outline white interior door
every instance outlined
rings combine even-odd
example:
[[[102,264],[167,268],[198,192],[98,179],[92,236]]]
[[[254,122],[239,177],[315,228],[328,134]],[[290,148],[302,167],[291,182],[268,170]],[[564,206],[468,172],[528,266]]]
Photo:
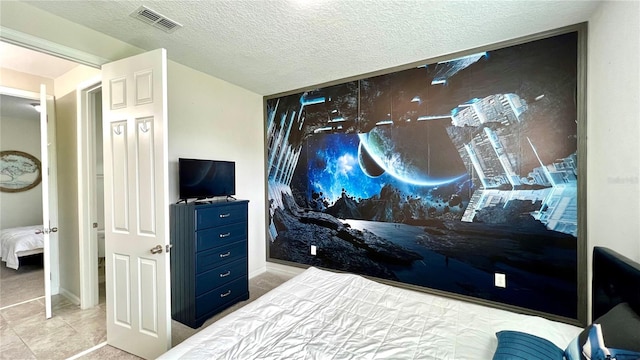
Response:
[[[109,344],[144,358],[155,358],[171,347],[171,333],[169,258],[168,250],[169,240],[168,158],[167,129],[166,49],[160,49],[103,65],[102,70],[103,134],[104,147],[106,291],[107,295],[107,340]]]
[[[50,198],[51,193],[50,190],[51,183],[50,178],[50,148],[47,103],[46,85],[40,84],[40,120],[41,142],[42,200],[42,206],[44,245],[44,252],[43,256],[44,266],[45,307],[45,315],[47,319],[52,317],[51,297],[52,295],[51,278],[51,241],[53,236],[57,231],[57,225],[52,223],[50,208],[51,203]]]

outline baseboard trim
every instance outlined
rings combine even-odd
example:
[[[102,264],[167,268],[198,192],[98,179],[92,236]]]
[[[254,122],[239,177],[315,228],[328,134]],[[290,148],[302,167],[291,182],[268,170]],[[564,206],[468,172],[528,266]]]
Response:
[[[294,267],[270,262],[266,262],[266,271],[272,272],[283,275],[291,277],[296,276],[305,271],[305,269],[303,268]]]
[[[248,277],[251,279],[262,274],[266,272],[267,270],[266,266],[263,266],[258,269],[251,272]]]
[[[66,289],[61,287],[59,293],[59,294],[63,296],[76,305],[80,305],[80,298],[76,295]]]

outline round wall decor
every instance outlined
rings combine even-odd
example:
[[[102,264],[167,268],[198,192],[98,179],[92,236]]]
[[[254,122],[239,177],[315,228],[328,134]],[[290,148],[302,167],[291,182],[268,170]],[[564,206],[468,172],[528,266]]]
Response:
[[[11,150],[7,151],[0,151],[0,191],[5,192],[19,192],[28,190],[38,185],[42,179],[41,164],[40,160],[30,154],[20,151]]]

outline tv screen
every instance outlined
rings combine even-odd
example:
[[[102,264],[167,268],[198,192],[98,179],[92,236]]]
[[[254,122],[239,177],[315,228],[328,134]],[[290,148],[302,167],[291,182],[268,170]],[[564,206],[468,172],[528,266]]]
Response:
[[[179,158],[179,192],[180,199],[186,200],[192,198],[207,198],[219,196],[230,196],[235,195],[235,162],[225,161],[194,159],[189,159]]]

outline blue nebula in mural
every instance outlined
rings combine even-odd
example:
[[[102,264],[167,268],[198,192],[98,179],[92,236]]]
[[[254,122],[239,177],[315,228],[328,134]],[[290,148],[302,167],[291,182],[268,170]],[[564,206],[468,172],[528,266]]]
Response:
[[[372,165],[363,160],[362,148],[363,138],[355,134],[330,134],[311,137],[306,144],[308,166],[307,170],[310,190],[320,194],[332,204],[345,193],[356,199],[366,199],[379,194],[385,185],[390,185],[404,193],[422,196],[427,196],[433,190],[433,186],[452,182],[467,178],[464,173],[456,177],[429,182],[427,173],[416,167],[410,171],[384,171],[376,176],[371,176],[367,171]],[[402,153],[393,156],[402,158]]]
[[[360,141],[356,134],[334,134],[329,136],[325,135],[310,138],[307,143],[308,171],[309,182],[312,191],[320,193],[332,202],[340,198],[342,193],[345,192],[357,198],[368,198],[380,192],[382,186],[386,183],[392,183],[396,186],[401,185],[399,181],[388,175],[383,175],[377,178],[368,177],[363,171],[358,160],[358,149]]]

